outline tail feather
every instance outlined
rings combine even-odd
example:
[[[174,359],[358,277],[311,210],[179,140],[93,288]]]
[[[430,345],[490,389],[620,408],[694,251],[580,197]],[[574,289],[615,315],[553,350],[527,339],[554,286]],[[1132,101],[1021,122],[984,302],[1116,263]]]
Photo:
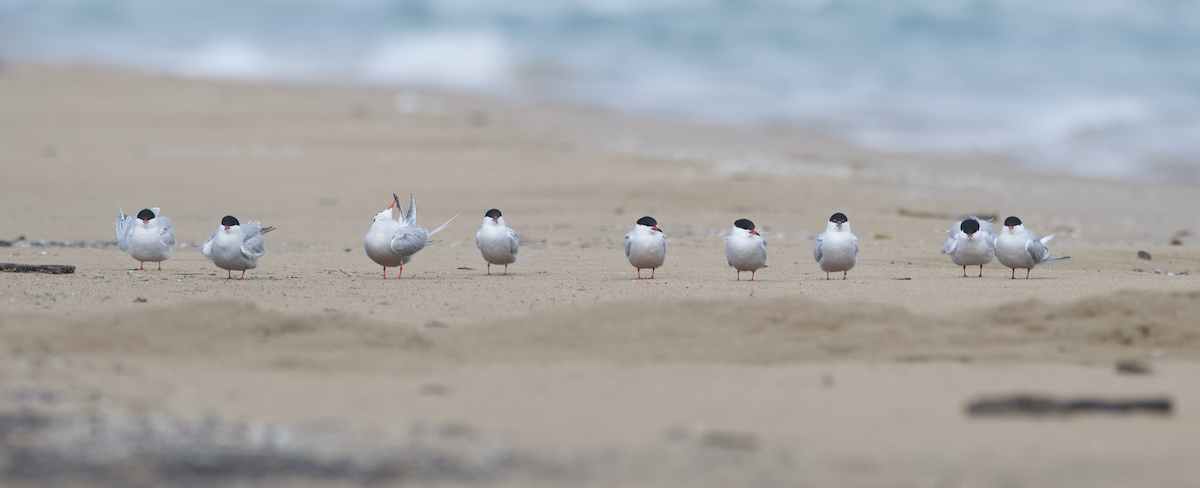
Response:
[[[443,239],[437,239],[439,240],[428,241],[427,239],[426,244],[427,245],[435,244],[443,241],[441,240]]]
[[[269,227],[263,228],[260,230],[260,234],[264,234],[274,230],[277,228],[273,226]]]
[[[433,231],[428,234],[431,236],[442,230],[446,227],[447,227],[450,222],[454,220],[457,216],[461,215],[462,214],[457,214],[449,220]]]
[[[1049,264],[1060,261],[1065,260],[1070,258],[1070,256],[1065,256],[1061,257],[1051,257],[1044,260],[1039,264]]]

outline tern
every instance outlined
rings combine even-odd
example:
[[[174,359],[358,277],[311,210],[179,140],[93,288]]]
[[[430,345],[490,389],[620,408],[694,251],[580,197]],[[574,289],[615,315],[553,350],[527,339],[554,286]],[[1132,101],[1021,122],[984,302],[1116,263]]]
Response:
[[[754,275],[757,270],[766,267],[767,245],[765,240],[755,229],[754,223],[747,219],[740,219],[735,222],[730,235],[725,238],[725,252],[728,264],[737,270],[737,280],[740,281],[740,272],[749,271],[753,274],[750,281],[754,281]]]
[[[1013,215],[1005,220],[1000,234],[995,240],[995,254],[1000,263],[1013,269],[1011,279],[1015,279],[1015,269],[1020,268],[1027,269],[1027,280],[1031,271],[1037,264],[1048,264],[1067,259],[1070,257],[1051,257],[1049,249],[1044,246],[1054,238],[1054,233],[1042,239],[1035,233],[1024,228],[1021,220]]]
[[[260,222],[255,221],[242,225],[234,216],[225,216],[221,221],[221,225],[203,244],[201,248],[202,255],[212,261],[217,267],[227,270],[227,279],[232,279],[230,271],[237,270],[243,271],[239,280],[244,279],[245,270],[256,268],[258,261],[265,253],[265,244],[262,235],[276,229],[273,227],[261,228]]]
[[[119,216],[115,223],[119,249],[130,254],[132,258],[139,261],[139,270],[144,270],[144,262],[158,262],[158,270],[162,270],[161,263],[172,256],[172,249],[176,243],[175,232],[168,217],[159,217],[160,208],[156,207],[149,209],[143,209],[138,213],[136,218],[126,215],[119,209]]]
[[[410,206],[403,220],[398,219],[403,212],[403,208],[395,194],[393,194],[393,201],[385,210],[378,213],[363,241],[365,250],[369,258],[383,267],[383,279],[387,280],[385,270],[389,267],[400,267],[397,279],[401,278],[404,265],[411,261],[413,256],[427,245],[434,244],[442,240],[428,241],[429,237],[444,229],[458,214],[432,232],[420,227],[416,223],[417,214],[414,196],[410,194]]]
[[[654,279],[654,272],[657,267],[661,267],[665,261],[666,248],[664,235],[658,227],[655,219],[646,215],[637,221],[637,225],[625,237],[625,254],[631,265],[638,269],[638,280],[643,279],[640,275],[641,269],[648,268],[652,270],[652,275],[647,279]]]
[[[968,277],[966,273],[966,266],[978,265],[981,269],[978,277],[982,277],[982,266],[992,261],[995,255],[996,235],[990,220],[984,221],[974,216],[968,218],[955,224],[953,228],[947,231],[949,235],[946,242],[941,250],[941,254],[949,254],[954,263],[963,267],[964,277]]]
[[[846,215],[839,212],[832,215],[827,225],[827,230],[817,236],[813,254],[821,269],[827,273],[827,281],[831,272],[842,271],[844,281],[848,270],[856,266],[858,249],[857,238],[852,234]]]
[[[512,229],[506,226],[500,210],[491,208],[485,215],[482,225],[476,236],[476,243],[483,257],[488,264],[488,274],[490,277],[490,266],[493,264],[505,266],[504,276],[507,276],[507,266],[518,261],[519,241],[517,233]]]

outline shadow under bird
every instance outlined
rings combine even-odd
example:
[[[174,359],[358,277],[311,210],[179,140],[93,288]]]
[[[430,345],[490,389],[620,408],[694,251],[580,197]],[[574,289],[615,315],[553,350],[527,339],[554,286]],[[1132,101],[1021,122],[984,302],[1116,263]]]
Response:
[[[364,248],[369,258],[383,267],[383,279],[387,280],[385,270],[389,267],[400,267],[397,279],[401,279],[404,265],[411,261],[413,256],[427,245],[434,244],[442,240],[428,241],[429,237],[444,229],[458,214],[432,232],[420,227],[416,223],[417,214],[414,195],[410,194],[410,208],[402,221],[399,217],[403,212],[403,208],[395,194],[393,194],[393,203],[375,216],[372,225],[364,239]]]
[[[262,228],[260,222],[255,221],[242,225],[234,216],[225,216],[221,221],[220,227],[201,245],[201,252],[203,256],[211,260],[217,267],[227,270],[227,279],[232,279],[231,272],[235,270],[243,271],[239,280],[244,279],[246,270],[256,268],[259,260],[265,253],[265,243],[262,235],[276,229],[273,227]]]
[[[755,272],[759,269],[766,267],[767,245],[765,240],[755,229],[754,223],[747,219],[740,219],[735,222],[730,235],[725,238],[725,252],[728,264],[737,270],[737,280],[740,281],[740,272],[747,271],[753,273],[750,281],[754,281]]]
[[[130,254],[132,258],[139,261],[139,270],[144,270],[144,262],[158,262],[158,270],[162,270],[160,263],[172,257],[172,249],[176,243],[175,233],[169,218],[159,216],[160,208],[143,209],[138,213],[136,218],[126,215],[119,209],[119,216],[115,223],[119,249]]]
[[[1070,258],[1068,257],[1051,257],[1049,249],[1044,246],[1053,239],[1055,234],[1042,238],[1032,231],[1025,229],[1020,219],[1014,216],[1010,216],[1005,221],[1000,233],[995,242],[995,254],[1000,263],[1013,269],[1011,279],[1015,279],[1015,269],[1022,268],[1027,270],[1027,280],[1031,271],[1037,264],[1049,264]]]
[[[995,255],[995,242],[996,234],[990,220],[984,221],[974,216],[955,224],[953,228],[947,231],[949,235],[941,250],[941,254],[948,254],[954,263],[963,267],[964,277],[968,277],[966,271],[966,266],[978,265],[981,269],[978,277],[982,277],[983,265],[991,262]]]
[[[846,215],[839,212],[832,215],[827,225],[827,230],[817,236],[814,248],[814,257],[821,269],[827,273],[827,281],[831,272],[842,271],[844,281],[846,278],[847,272],[856,265],[858,248],[857,239],[852,233]]]
[[[655,268],[663,266],[665,259],[665,237],[662,231],[657,227],[657,223],[654,218],[647,216],[638,220],[635,228],[625,235],[625,254],[631,265],[638,269],[637,280],[643,279],[640,275],[641,269],[648,268],[652,270],[652,275],[647,279],[654,279]]]
[[[492,264],[505,266],[504,276],[507,276],[507,269],[508,265],[516,262],[519,258],[519,241],[517,233],[512,229],[506,226],[500,210],[492,209],[486,213],[481,227],[476,236],[476,243],[483,257],[488,264],[488,274],[490,277],[490,268]]]

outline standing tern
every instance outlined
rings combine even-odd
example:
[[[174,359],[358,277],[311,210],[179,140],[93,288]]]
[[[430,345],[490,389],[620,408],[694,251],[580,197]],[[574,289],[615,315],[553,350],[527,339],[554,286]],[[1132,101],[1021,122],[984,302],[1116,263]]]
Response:
[[[971,216],[961,222],[957,222],[952,229],[948,231],[949,235],[947,240],[941,250],[941,254],[949,254],[954,263],[963,267],[964,277],[968,277],[966,273],[966,266],[980,265],[980,273],[978,277],[982,277],[982,267],[993,260],[995,255],[996,235],[990,220],[984,221],[974,216]]]
[[[136,218],[126,215],[119,209],[119,216],[115,223],[119,249],[130,254],[132,258],[139,261],[139,270],[144,270],[144,261],[158,262],[158,270],[162,270],[161,262],[172,257],[172,249],[176,243],[175,232],[168,217],[159,217],[160,208],[156,207],[149,209],[143,209],[138,213]]]
[[[400,267],[397,279],[401,278],[404,264],[410,262],[413,256],[427,245],[434,244],[442,240],[428,241],[429,237],[445,228],[457,215],[431,233],[415,224],[417,215],[414,196],[410,194],[410,205],[403,221],[398,218],[403,212],[403,208],[395,194],[393,194],[393,202],[385,210],[378,213],[363,241],[365,250],[368,257],[383,267],[383,279],[387,280],[385,270],[389,267]]]
[[[490,266],[493,264],[505,266],[504,276],[507,276],[507,266],[518,261],[519,242],[517,233],[512,229],[506,226],[500,210],[491,208],[485,215],[482,226],[476,236],[476,243],[488,265],[488,274],[490,277]]]
[[[239,280],[244,279],[245,270],[257,268],[258,261],[265,253],[265,244],[262,235],[276,229],[273,227],[261,228],[260,222],[254,221],[242,226],[234,216],[225,216],[221,221],[221,225],[203,244],[201,248],[202,255],[210,260],[218,267],[227,270],[227,279],[232,279],[230,271],[237,270],[243,271]]]
[[[829,272],[843,271],[843,280],[847,278],[845,273],[856,265],[858,248],[856,236],[852,235],[847,216],[840,212],[832,215],[827,225],[826,231],[817,236],[813,254],[821,269],[827,273],[827,280],[829,280]]]
[[[664,235],[658,227],[655,219],[646,215],[637,221],[637,225],[625,237],[625,254],[631,265],[638,269],[638,280],[642,279],[640,269],[648,268],[652,270],[652,275],[647,279],[654,279],[654,272],[657,267],[661,267],[665,261],[666,248]]]
[[[740,281],[740,272],[749,271],[753,274],[750,281],[754,281],[754,275],[757,270],[766,267],[767,244],[764,238],[756,232],[754,223],[747,219],[740,219],[735,222],[730,235],[725,238],[725,252],[728,264],[737,270],[737,280]]]
[[[1027,280],[1031,271],[1037,264],[1048,264],[1067,259],[1070,257],[1051,257],[1049,249],[1044,246],[1056,235],[1052,234],[1042,239],[1035,233],[1024,228],[1020,219],[1014,216],[1010,216],[1005,220],[1000,234],[995,240],[995,254],[1001,264],[1010,267],[1013,271],[1010,279],[1015,279],[1015,269],[1020,268],[1027,269]]]

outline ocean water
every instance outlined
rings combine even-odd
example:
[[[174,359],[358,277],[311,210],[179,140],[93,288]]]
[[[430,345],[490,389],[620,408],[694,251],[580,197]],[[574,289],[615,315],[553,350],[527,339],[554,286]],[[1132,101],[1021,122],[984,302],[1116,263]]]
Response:
[[[523,99],[545,99],[739,126],[785,125],[822,131],[879,149],[1008,155],[1040,171],[1112,178],[1200,182],[1200,2],[1185,0],[567,0],[512,1],[469,0],[0,0],[0,58],[113,65],[183,76],[244,80],[426,86]]]

